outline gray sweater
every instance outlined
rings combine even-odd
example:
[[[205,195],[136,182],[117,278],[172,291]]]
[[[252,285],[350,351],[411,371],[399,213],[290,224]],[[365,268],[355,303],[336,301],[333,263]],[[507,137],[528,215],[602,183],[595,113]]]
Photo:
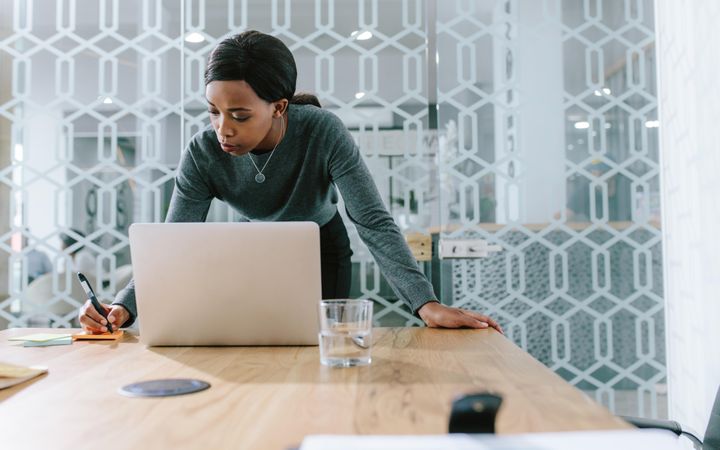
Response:
[[[212,198],[217,198],[232,206],[239,214],[252,221],[312,221],[323,227],[337,212],[338,188],[343,197],[348,217],[355,225],[361,238],[369,249],[396,295],[406,303],[414,314],[424,304],[435,299],[432,286],[420,271],[399,229],[385,208],[372,178],[352,137],[340,119],[330,112],[311,105],[290,105],[288,110],[288,127],[284,137],[274,151],[274,155],[263,172],[267,179],[261,185],[255,181],[256,170],[249,158],[261,169],[271,154],[232,156],[222,151],[212,126],[208,126],[192,138],[180,161],[166,222],[205,222]],[[113,304],[123,305],[132,316],[124,326],[132,325],[137,315],[134,280],[119,292]]]

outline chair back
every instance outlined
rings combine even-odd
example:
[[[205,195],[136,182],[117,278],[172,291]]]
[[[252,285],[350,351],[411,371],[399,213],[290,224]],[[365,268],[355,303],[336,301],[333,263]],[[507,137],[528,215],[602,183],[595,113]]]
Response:
[[[22,304],[23,314],[40,321],[51,321],[50,313],[62,317],[75,312],[85,302],[86,297],[80,285],[74,277],[74,274],[70,274],[70,285],[66,293],[66,286],[67,274],[51,273],[44,274],[33,280],[22,293]],[[94,285],[95,280],[89,277],[90,283]]]
[[[703,441],[703,450],[720,450],[720,386],[719,386],[711,412]]]

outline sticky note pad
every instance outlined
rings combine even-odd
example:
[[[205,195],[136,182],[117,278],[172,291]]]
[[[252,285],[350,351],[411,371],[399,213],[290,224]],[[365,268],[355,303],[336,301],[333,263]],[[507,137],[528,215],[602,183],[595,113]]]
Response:
[[[45,373],[48,371],[47,367],[39,366],[26,367],[3,363],[0,363],[0,389],[10,387],[28,380]]]
[[[73,336],[70,334],[60,334],[41,333],[33,334],[17,337],[9,338],[10,341],[21,341],[40,342],[44,342],[53,340],[58,339],[67,338]]]
[[[58,339],[54,339],[46,341],[25,341],[23,344],[24,347],[41,347],[63,345],[71,345],[73,341],[72,337],[69,334],[67,337],[63,337]]]
[[[123,330],[117,330],[112,333],[92,334],[84,332],[72,335],[72,340],[114,340],[119,339],[123,336],[124,332]]]

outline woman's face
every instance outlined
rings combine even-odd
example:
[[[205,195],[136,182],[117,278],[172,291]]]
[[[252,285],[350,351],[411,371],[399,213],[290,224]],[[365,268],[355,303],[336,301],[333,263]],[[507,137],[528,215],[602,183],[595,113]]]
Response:
[[[267,102],[259,97],[246,81],[213,81],[206,85],[206,96],[210,118],[212,124],[223,151],[236,156],[243,155],[255,149],[272,149],[280,137],[280,119],[287,106],[288,100],[284,99],[274,102]]]

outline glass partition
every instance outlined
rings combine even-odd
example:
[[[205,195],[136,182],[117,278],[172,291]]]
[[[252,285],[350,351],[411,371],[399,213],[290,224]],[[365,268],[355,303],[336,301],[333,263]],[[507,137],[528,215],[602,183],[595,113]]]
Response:
[[[437,54],[438,120],[441,192],[439,240],[473,239],[499,246],[502,250],[477,259],[450,259],[443,261],[442,296],[446,303],[496,315],[512,340],[572,383],[616,411],[644,415],[666,414],[665,365],[654,33],[652,1],[499,1],[449,2],[437,11]]]

